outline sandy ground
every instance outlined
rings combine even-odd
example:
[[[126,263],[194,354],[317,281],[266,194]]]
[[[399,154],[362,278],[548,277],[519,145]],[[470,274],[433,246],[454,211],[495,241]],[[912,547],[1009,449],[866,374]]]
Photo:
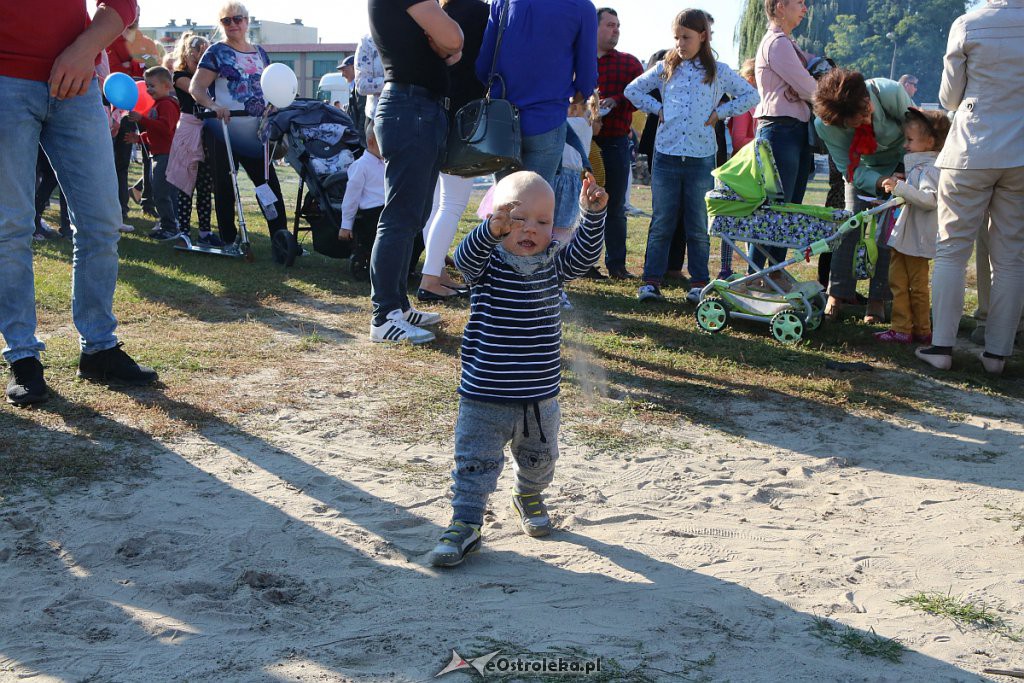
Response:
[[[562,649],[603,659],[605,680],[805,681],[975,681],[984,668],[1024,668],[1024,645],[990,631],[958,628],[953,622],[893,604],[918,590],[948,592],[992,606],[1011,623],[1024,628],[1024,530],[1015,529],[1007,511],[1024,512],[1024,408],[1020,402],[955,392],[934,383],[936,401],[950,407],[949,415],[899,415],[883,421],[850,415],[826,421],[790,407],[732,400],[726,407],[736,426],[715,428],[684,422],[662,431],[657,445],[629,454],[592,451],[564,432],[562,457],[549,499],[559,531],[545,540],[524,537],[508,512],[509,467],[491,503],[483,552],[453,571],[427,568],[424,559],[447,520],[451,446],[399,445],[378,440],[358,426],[366,404],[358,395],[311,382],[298,405],[246,417],[239,426],[216,422],[197,435],[145,445],[154,457],[145,474],[116,477],[48,499],[28,490],[0,509],[0,680],[129,681],[429,681],[451,658],[452,649],[469,658],[490,652],[539,653]],[[849,651],[815,636],[813,615],[900,640],[908,648],[899,664]],[[237,387],[237,393],[274,391],[285,379],[266,369]],[[479,679],[460,671],[439,680]]]

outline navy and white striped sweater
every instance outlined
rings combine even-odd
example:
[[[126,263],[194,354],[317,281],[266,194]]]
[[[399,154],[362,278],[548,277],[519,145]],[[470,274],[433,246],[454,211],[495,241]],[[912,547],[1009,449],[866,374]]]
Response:
[[[497,247],[501,241],[492,237],[487,220],[467,235],[457,248],[454,257],[455,263],[471,287],[471,309],[461,348],[462,370],[459,393],[470,399],[495,402],[530,403],[552,398],[559,393],[561,374],[561,346],[560,295],[561,283],[583,276],[598,260],[602,250],[606,211],[595,213],[583,212],[581,224],[573,239],[562,249],[554,241],[546,253],[549,259],[530,275],[522,274],[506,263]]]

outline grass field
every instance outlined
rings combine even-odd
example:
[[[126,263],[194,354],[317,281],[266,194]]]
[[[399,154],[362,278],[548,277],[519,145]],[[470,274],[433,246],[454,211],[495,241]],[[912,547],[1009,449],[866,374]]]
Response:
[[[163,384],[153,389],[121,393],[74,380],[78,341],[70,320],[70,243],[34,244],[40,334],[48,346],[44,359],[56,399],[38,411],[0,410],[0,436],[8,456],[0,461],[0,482],[7,488],[25,481],[96,477],[120,458],[120,449],[111,449],[91,424],[101,414],[146,436],[161,439],[189,432],[214,419],[237,424],[243,417],[298,399],[310,386],[341,387],[375,397],[366,423],[386,439],[447,441],[454,423],[460,333],[468,315],[464,303],[447,306],[437,342],[420,348],[388,348],[367,344],[369,284],[351,280],[346,264],[311,253],[288,270],[271,263],[265,225],[247,179],[242,183],[256,257],[255,263],[182,253],[144,237],[153,220],[132,209],[136,233],[124,237],[115,309],[129,353],[159,370]],[[785,346],[772,340],[765,325],[740,323],[713,337],[698,330],[683,288],[666,286],[667,303],[643,306],[635,299],[635,283],[576,281],[568,289],[576,311],[565,315],[565,394],[569,429],[585,442],[606,451],[628,450],[641,436],[624,434],[625,422],[652,427],[683,419],[718,425],[730,419],[724,404],[731,397],[755,397],[828,416],[853,411],[876,415],[910,411],[943,412],[929,375],[951,389],[1023,397],[1020,360],[1011,361],[1004,379],[986,377],[975,358],[957,357],[954,372],[933,375],[914,359],[911,349],[877,345],[870,334],[882,328],[862,324],[854,313],[839,323],[827,325],[797,345]],[[295,381],[269,395],[257,391],[238,396],[235,385],[267,368],[284,369]],[[629,268],[641,271],[648,218],[629,218]],[[884,372],[839,373],[824,368],[827,360],[864,361]],[[298,183],[289,169],[280,169],[288,207],[293,206]],[[632,203],[650,211],[650,188],[637,186]],[[460,235],[474,226],[478,191],[460,227]],[[807,201],[821,201],[825,187],[814,182]],[[801,278],[815,278],[814,263],[795,269]],[[718,270],[718,241],[712,244],[711,271]],[[310,376],[329,357],[331,372]],[[71,452],[54,444],[76,444]]]

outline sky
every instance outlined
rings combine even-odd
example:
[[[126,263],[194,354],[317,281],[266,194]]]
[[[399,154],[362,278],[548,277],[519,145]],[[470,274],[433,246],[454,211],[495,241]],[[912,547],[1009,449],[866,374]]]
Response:
[[[367,0],[294,0],[284,3],[279,0],[247,0],[245,4],[250,13],[258,18],[286,23],[300,17],[305,25],[316,27],[322,42],[354,43],[368,31]],[[651,53],[672,45],[672,18],[687,5],[678,1],[660,0],[599,0],[601,4],[615,8],[623,25],[619,49],[634,54],[645,64]],[[199,23],[214,23],[220,2],[204,0],[138,0],[141,10],[141,25],[145,27],[165,25],[171,18],[182,24],[187,17]],[[716,21],[712,44],[722,61],[735,67],[737,61],[733,35],[742,10],[743,0],[695,0],[692,6],[710,11]]]

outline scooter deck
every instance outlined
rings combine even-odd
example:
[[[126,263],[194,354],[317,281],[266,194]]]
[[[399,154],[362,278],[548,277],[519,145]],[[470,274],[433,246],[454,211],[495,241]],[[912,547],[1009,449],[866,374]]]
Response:
[[[235,253],[231,253],[225,252],[222,248],[194,245],[186,246],[179,244],[174,247],[175,250],[187,252],[205,253],[206,254],[231,258],[242,258],[243,254],[239,252]]]

